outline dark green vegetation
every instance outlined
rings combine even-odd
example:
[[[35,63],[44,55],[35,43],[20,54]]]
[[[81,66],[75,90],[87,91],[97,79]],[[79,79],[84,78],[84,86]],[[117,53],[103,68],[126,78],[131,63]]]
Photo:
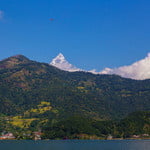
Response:
[[[98,136],[103,134],[107,134],[108,130],[104,133],[103,133],[98,129],[96,129],[104,123],[106,127],[114,124],[108,120],[119,120],[131,113],[137,111],[150,111],[150,80],[144,80],[140,81],[123,78],[115,75],[96,75],[84,72],[76,72],[72,73],[60,70],[50,65],[29,60],[29,59],[21,55],[16,56],[0,61],[0,103],[1,123],[6,122],[7,126],[3,127],[2,130],[7,129],[16,130],[40,129],[47,125],[47,121],[51,124],[48,128],[54,129],[64,123],[66,130],[61,130],[63,138],[65,131],[66,137],[74,136],[68,128],[73,124],[81,122],[84,129],[75,130],[78,134],[80,130],[85,130],[84,134],[89,134],[93,133]],[[120,129],[115,123],[114,127],[116,128],[116,136],[119,131],[119,137],[122,130],[128,130],[120,126]],[[78,122],[68,124],[66,123],[74,120]],[[122,132],[123,136],[128,136],[127,132]],[[74,116],[81,116],[82,118],[77,118]],[[86,125],[89,133],[86,132]],[[115,130],[109,132],[112,134]],[[96,120],[95,125],[97,127],[93,127]],[[56,136],[52,137],[56,139]],[[60,129],[58,128],[59,133]]]
[[[72,139],[76,138],[79,139],[83,138],[84,139],[105,139],[110,135],[114,138],[130,138],[135,137],[132,135],[139,135],[139,137],[145,136],[144,134],[146,133],[150,135],[150,112],[146,111],[148,112],[139,112],[133,113],[126,117],[126,118],[119,121],[98,121],[91,119],[85,118],[78,116],[74,116],[56,123],[52,125],[51,121],[48,122],[43,130],[44,130],[44,133],[43,138],[50,139],[59,139],[57,138],[63,139],[67,138]]]

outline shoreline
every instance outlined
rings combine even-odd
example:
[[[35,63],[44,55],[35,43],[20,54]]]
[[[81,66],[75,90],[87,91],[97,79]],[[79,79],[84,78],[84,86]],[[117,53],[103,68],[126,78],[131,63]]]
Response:
[[[114,140],[119,141],[123,140],[121,141],[126,140],[150,140],[150,136],[149,138],[120,138],[106,139],[43,139],[39,140],[29,139],[0,139],[0,141],[60,141],[58,140],[62,141],[66,141],[77,140],[78,141],[79,140],[83,141],[85,140],[94,141],[92,140],[100,141],[104,141],[102,140],[109,141],[113,140],[112,141]]]

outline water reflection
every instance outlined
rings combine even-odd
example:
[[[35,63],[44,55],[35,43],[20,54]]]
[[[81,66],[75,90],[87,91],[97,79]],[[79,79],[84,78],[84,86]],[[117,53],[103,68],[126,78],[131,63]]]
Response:
[[[13,140],[15,141],[0,141],[0,149],[5,150],[149,150],[150,148],[150,140],[112,140],[108,141],[104,140],[65,140],[52,141],[54,140],[42,141],[17,141]]]

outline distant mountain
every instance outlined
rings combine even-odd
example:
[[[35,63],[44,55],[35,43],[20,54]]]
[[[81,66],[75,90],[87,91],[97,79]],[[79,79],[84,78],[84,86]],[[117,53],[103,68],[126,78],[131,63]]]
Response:
[[[74,66],[67,61],[63,55],[64,54],[59,53],[58,56],[55,57],[50,64],[62,70],[73,72],[77,71],[81,71],[81,69],[79,69]]]
[[[150,79],[150,54],[149,52],[148,56],[143,59],[132,64],[128,66],[122,66],[118,68],[110,69],[112,68],[106,68],[98,73],[95,69],[88,71],[80,69],[74,66],[67,61],[63,55],[63,54],[60,53],[56,58],[54,58],[50,64],[62,70],[68,71],[72,72],[81,71],[89,72],[95,74],[115,74],[123,77],[128,78],[139,80]]]

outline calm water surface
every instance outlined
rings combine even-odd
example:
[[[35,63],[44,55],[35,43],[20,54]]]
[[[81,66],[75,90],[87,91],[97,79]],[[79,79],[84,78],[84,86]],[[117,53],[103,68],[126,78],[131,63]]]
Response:
[[[8,141],[3,140],[5,141],[0,141],[0,150],[150,150],[150,140],[109,140],[111,141],[105,140],[60,140],[52,141],[54,140],[40,141],[12,141],[8,140]]]

